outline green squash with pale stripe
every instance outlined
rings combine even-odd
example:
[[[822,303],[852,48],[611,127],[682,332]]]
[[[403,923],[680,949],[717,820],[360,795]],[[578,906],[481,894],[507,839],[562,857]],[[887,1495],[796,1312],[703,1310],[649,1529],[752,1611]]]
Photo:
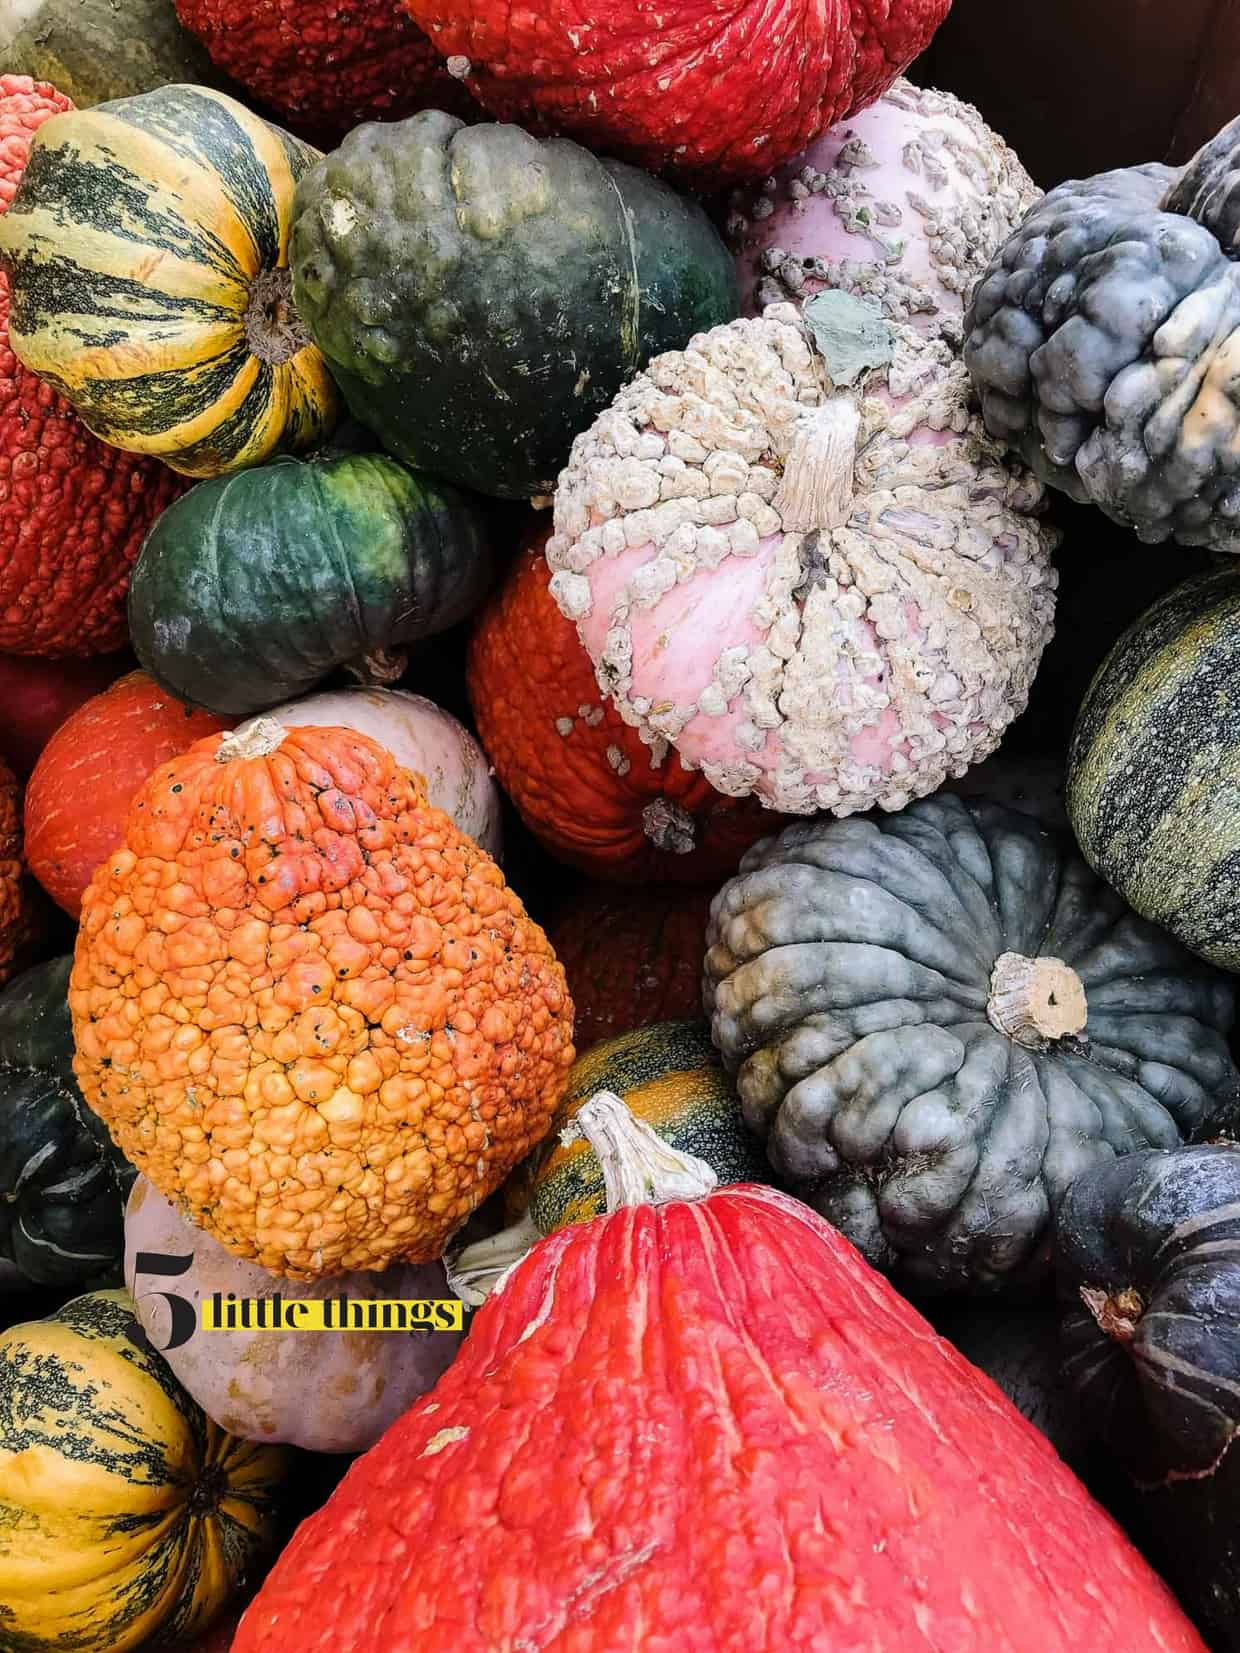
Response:
[[[0,995],[0,1282],[13,1286],[73,1287],[119,1279],[124,1240],[123,1207],[136,1173],[113,1144],[102,1121],[85,1104],[73,1074],[74,1043],[66,990],[73,957],[66,956],[36,966],[16,977]]]
[[[292,1462],[287,1449],[245,1442],[214,1425],[176,1381],[163,1358],[146,1344],[127,1292],[103,1291],[77,1298],[49,1318],[19,1325],[0,1335],[0,1646],[14,1653],[119,1653],[197,1636],[218,1616],[274,1545],[278,1490]]]
[[[1138,913],[1169,930],[1192,951],[1224,969],[1240,970],[1240,571],[1226,568],[1185,582],[1153,605],[1119,640],[1095,676],[1078,715],[1069,755],[1067,807],[1078,844],[1089,863]]]
[[[117,448],[158,457],[183,474],[208,477],[260,463],[279,451],[302,451],[318,445],[335,423],[338,404],[333,381],[293,308],[288,248],[294,188],[319,154],[221,93],[200,86],[172,85],[55,117],[37,131],[17,194],[0,220],[0,263],[10,282],[9,341],[20,362],[62,392],[94,435]]]

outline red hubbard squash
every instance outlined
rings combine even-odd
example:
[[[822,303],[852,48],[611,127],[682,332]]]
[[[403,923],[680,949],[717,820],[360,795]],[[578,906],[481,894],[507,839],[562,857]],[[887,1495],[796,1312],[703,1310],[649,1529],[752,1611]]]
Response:
[[[462,113],[472,102],[425,35],[414,25],[397,0],[175,0],[181,23],[201,40],[212,60],[301,134],[334,142],[363,121],[400,119],[428,106]]]
[[[753,841],[778,830],[781,820],[755,803],[723,796],[698,774],[687,772],[664,740],[648,746],[603,697],[574,625],[561,614],[549,592],[549,571],[542,554],[547,535],[542,530],[529,542],[478,622],[468,652],[467,682],[479,736],[500,782],[530,830],[556,858],[605,880],[702,882],[727,876]]]
[[[758,6],[750,0],[665,0],[657,7],[632,5],[631,0],[546,0],[540,5],[494,5],[491,0],[405,0],[408,9],[484,107],[499,119],[532,122],[655,170],[672,169],[709,190],[729,181],[762,176],[800,151],[817,133],[874,101],[923,50],[950,9],[951,0],[782,0]]]
[[[29,868],[59,906],[76,919],[84,890],[96,868],[123,839],[125,821],[131,800],[152,771],[199,739],[232,726],[231,722],[183,705],[142,672],[131,672],[73,713],[48,741],[27,787],[25,814],[26,851]]]
[[[608,1214],[546,1236],[490,1295],[452,1368],[351,1470],[324,1507],[301,1526],[241,1620],[232,1653],[449,1653],[536,1648],[542,1653],[776,1653],[887,1653],[914,1647],[936,1653],[1202,1653],[1203,1645],[1167,1590],[1038,1432],[984,1376],[932,1330],[834,1229],[792,1198],[751,1183],[714,1190],[711,1168],[666,1144],[605,1091],[576,1115],[605,1171]]]
[[[655,1023],[692,1019],[702,1016],[701,983],[707,921],[715,885],[698,888],[662,886],[622,891],[607,885],[590,885],[578,893],[547,934],[564,968],[575,1007],[575,1043],[583,1053],[599,1041]]]
[[[119,648],[126,639],[125,602],[130,570],[149,525],[185,484],[162,464],[105,446],[85,429],[66,401],[19,363],[8,342],[9,281],[0,269],[0,651],[40,655],[89,655]],[[47,120],[73,106],[51,86],[22,76],[0,74],[0,213],[8,208],[24,171],[32,135]]]
[[[0,755],[21,777],[28,777],[51,736],[72,712],[134,666],[133,658],[126,652],[92,658],[51,660],[28,656],[0,655]]]

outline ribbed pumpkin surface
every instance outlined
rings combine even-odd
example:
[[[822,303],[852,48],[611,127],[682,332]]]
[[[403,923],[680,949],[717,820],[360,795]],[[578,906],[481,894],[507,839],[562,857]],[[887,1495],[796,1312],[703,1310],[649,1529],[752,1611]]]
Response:
[[[531,830],[554,856],[601,878],[626,882],[650,880],[703,881],[728,875],[750,843],[780,827],[780,818],[751,801],[721,795],[698,774],[687,771],[664,741],[648,747],[602,694],[574,625],[561,614],[548,590],[550,574],[542,555],[545,531],[528,544],[473,632],[468,659],[468,687],[480,738],[503,786]]]
[[[0,1336],[0,1646],[27,1653],[124,1653],[147,1644],[157,1633],[191,1636],[210,1622],[267,1549],[272,1538],[273,1496],[289,1462],[285,1449],[243,1442],[214,1426],[176,1382],[160,1356],[132,1341],[138,1329],[131,1301],[121,1290],[79,1297],[49,1319],[17,1326]]]
[[[318,154],[221,94],[201,87],[167,86],[146,94],[56,116],[38,129],[18,192],[0,220],[0,248],[11,279],[9,338],[20,361],[65,395],[92,432],[115,447],[160,457],[184,475],[210,476],[316,445],[335,423],[336,395],[324,364],[291,312],[287,255],[293,187]]]
[[[183,705],[142,672],[132,672],[74,712],[48,741],[28,785],[25,808],[26,854],[31,871],[56,902],[75,919],[80,911],[82,895],[95,870],[121,841],[130,803],[142,784],[156,768],[204,736],[230,726],[229,721]]]
[[[552,950],[491,858],[425,800],[420,781],[370,738],[343,728],[284,728],[263,718],[227,736],[206,738],[155,772],[133,801],[122,844],[97,871],[86,892],[70,988],[79,1084],[127,1156],[181,1212],[233,1252],[275,1272],[306,1278],[440,1256],[449,1235],[546,1133],[573,1058],[571,1002]]]
[[[630,1208],[543,1239],[478,1315],[459,1357],[427,1401],[417,1403],[351,1471],[324,1508],[303,1524],[243,1618],[232,1653],[516,1653],[794,1653],[1080,1653],[1202,1653],[1203,1646],[1165,1588],[1038,1433],[819,1218],[773,1190],[727,1188],[698,1203]]]

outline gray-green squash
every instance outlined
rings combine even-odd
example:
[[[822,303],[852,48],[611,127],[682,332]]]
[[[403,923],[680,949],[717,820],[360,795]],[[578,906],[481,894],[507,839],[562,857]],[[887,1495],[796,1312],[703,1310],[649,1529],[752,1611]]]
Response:
[[[1138,1148],[1171,1146],[1231,1113],[1240,1084],[1227,1044],[1234,1011],[1231,982],[1126,908],[1063,838],[1018,812],[941,793],[895,815],[798,824],[751,849],[712,905],[704,976],[715,1041],[737,1082],[746,1121],[764,1137],[773,1166],[876,1265],[921,1290],[989,1290],[1039,1281],[1046,1274],[1049,1218],[1056,1200],[1082,1170]]]

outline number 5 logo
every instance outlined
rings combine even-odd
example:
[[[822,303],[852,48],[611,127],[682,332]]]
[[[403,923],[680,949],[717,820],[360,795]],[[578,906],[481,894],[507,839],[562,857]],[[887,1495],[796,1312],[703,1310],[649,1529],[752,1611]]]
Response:
[[[197,1315],[193,1303],[176,1293],[158,1291],[139,1294],[135,1291],[135,1299],[144,1300],[149,1297],[161,1298],[168,1306],[170,1318],[170,1333],[163,1347],[155,1345],[140,1327],[136,1327],[132,1339],[138,1346],[164,1353],[185,1345],[197,1329]],[[181,1276],[192,1266],[192,1255],[178,1256],[140,1251],[136,1254],[134,1270],[135,1286],[140,1275],[170,1277]]]

